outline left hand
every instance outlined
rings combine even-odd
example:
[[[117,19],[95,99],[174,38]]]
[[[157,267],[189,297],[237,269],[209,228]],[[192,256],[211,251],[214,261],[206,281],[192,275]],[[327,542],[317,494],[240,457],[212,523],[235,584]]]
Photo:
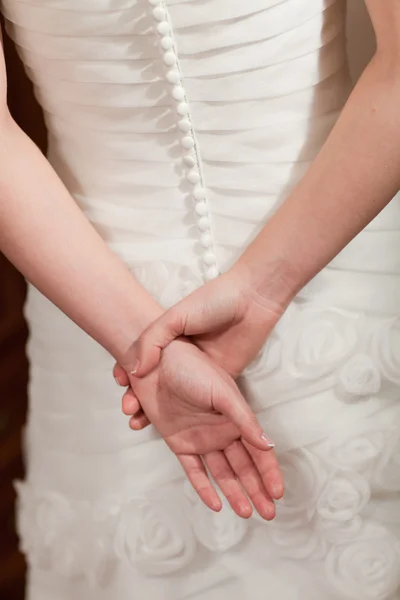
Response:
[[[193,486],[207,506],[218,511],[221,507],[219,499],[208,478],[204,463],[237,514],[245,518],[250,517],[252,510],[249,499],[261,516],[268,520],[275,516],[274,499],[281,498],[283,491],[282,477],[270,443],[232,378],[193,344],[180,338],[169,345],[163,353],[159,364],[149,375],[139,378],[130,375],[130,389],[125,393],[123,401],[124,412],[130,414],[141,405],[143,411],[141,416],[135,415],[133,429],[139,428],[146,415],[180,462]]]
[[[133,353],[130,357],[130,363],[135,365],[135,357],[140,360],[135,376],[130,380],[138,382],[158,364],[161,356],[161,351],[175,339],[184,334],[192,335],[196,345],[232,376],[236,377],[258,353],[269,333],[283,312],[279,307],[272,307],[269,302],[251,290],[235,272],[230,272],[203,286],[173,307],[146,329],[140,338],[132,347]],[[255,449],[245,442],[237,441],[230,452],[234,463],[247,472],[250,480],[256,481],[260,475],[266,489],[273,498],[280,498],[283,492],[283,483],[274,451],[266,453]],[[123,397],[123,412],[130,417],[130,427],[135,430],[142,429],[154,421],[131,387]],[[114,371],[114,375],[119,384],[125,386],[129,385],[129,379],[123,368],[116,364]],[[243,462],[238,456],[247,458]],[[237,347],[241,351],[231,351]],[[210,457],[205,456],[206,463]]]

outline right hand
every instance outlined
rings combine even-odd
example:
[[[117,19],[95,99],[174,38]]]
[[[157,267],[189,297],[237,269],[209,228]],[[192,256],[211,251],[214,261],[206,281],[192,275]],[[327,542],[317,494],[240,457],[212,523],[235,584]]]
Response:
[[[274,498],[280,498],[283,493],[283,480],[271,444],[240,392],[232,378],[187,340],[181,338],[171,343],[163,352],[159,365],[149,374],[141,378],[129,375],[130,388],[125,394],[123,401],[124,412],[131,415],[140,404],[143,411],[143,418],[150,421],[177,457],[194,488],[208,507],[214,510],[221,509],[221,502],[207,475],[206,466],[235,512],[242,517],[249,517],[252,511],[248,496],[261,517],[269,520],[275,516]]]
[[[162,355],[162,351],[174,340],[182,336],[189,336],[192,341],[230,375],[236,379],[256,356],[285,310],[286,306],[260,294],[247,283],[245,278],[233,268],[226,273],[200,287],[166,311],[145,329],[130,349],[131,359],[137,361],[136,377],[140,377],[149,373],[158,363]],[[117,370],[116,375],[123,378],[123,373]]]

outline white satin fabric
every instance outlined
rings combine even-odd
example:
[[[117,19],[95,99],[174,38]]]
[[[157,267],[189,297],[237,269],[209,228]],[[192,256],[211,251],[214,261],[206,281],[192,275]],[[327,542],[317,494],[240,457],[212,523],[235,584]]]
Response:
[[[179,466],[151,429],[133,434],[119,409],[120,394],[111,377],[112,358],[31,287],[26,310],[30,325],[31,399],[27,436],[28,475],[18,486],[20,501],[19,530],[30,567],[28,600],[227,600],[348,600],[393,600],[400,599],[400,448],[399,203],[397,199],[298,296],[242,380],[241,387],[277,446],[288,487],[274,523],[237,519],[227,507],[217,516],[206,510],[185,486]],[[49,159],[91,222],[147,289],[166,307],[232,264],[306,170],[329,133],[349,92],[344,29],[345,5],[340,0],[167,0],[167,4],[142,0],[3,0],[3,11],[45,112],[50,138]],[[173,28],[173,48],[156,33],[160,20]],[[180,76],[173,87],[168,80],[170,68]],[[180,112],[193,128],[183,133]]]

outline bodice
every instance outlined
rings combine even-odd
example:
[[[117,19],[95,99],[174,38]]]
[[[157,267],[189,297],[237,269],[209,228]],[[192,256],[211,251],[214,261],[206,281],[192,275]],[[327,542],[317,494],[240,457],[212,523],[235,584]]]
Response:
[[[49,133],[49,159],[85,213],[111,247],[128,263],[151,260],[177,261],[212,278],[238,256],[303,175],[332,128],[349,92],[345,37],[345,3],[341,0],[166,0],[58,0],[3,0],[3,11],[44,110]],[[400,268],[398,257],[400,218],[399,203],[395,202],[321,273],[306,292],[339,306],[396,311],[400,298],[396,278]],[[376,293],[384,287],[391,293]]]

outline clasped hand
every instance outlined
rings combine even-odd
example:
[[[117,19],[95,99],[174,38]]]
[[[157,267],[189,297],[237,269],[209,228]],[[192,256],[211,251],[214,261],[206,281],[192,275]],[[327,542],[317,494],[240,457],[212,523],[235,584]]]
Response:
[[[252,514],[252,505],[264,519],[271,520],[275,514],[274,500],[283,495],[283,482],[271,440],[266,435],[234,382],[241,372],[256,356],[282,312],[252,290],[235,272],[231,271],[206,284],[175,305],[146,329],[132,347],[126,364],[114,366],[114,376],[121,385],[129,386],[122,399],[123,412],[130,417],[130,427],[138,431],[151,423],[176,455],[192,485],[206,505],[213,510],[221,510],[221,500],[210,482],[206,467],[236,513],[245,519]]]

